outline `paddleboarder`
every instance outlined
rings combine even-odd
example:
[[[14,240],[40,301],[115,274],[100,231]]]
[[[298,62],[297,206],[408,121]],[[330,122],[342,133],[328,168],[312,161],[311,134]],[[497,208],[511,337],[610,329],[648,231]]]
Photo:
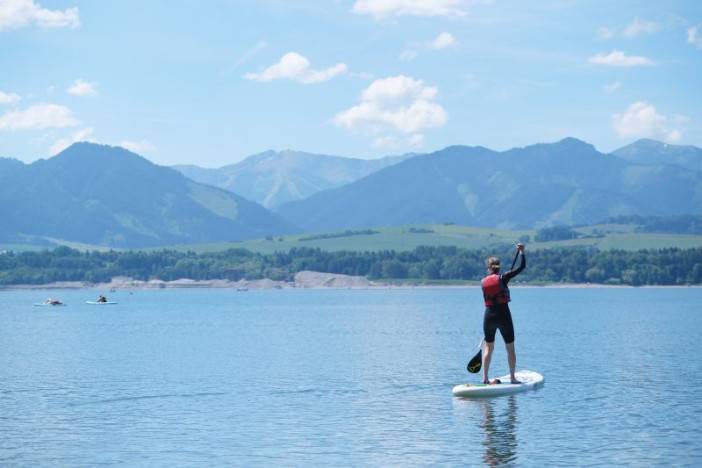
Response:
[[[485,305],[485,309],[483,325],[485,345],[482,357],[483,384],[500,383],[500,381],[489,381],[489,368],[495,340],[496,331],[499,330],[504,340],[506,347],[510,372],[511,383],[521,383],[515,378],[516,356],[514,345],[515,340],[513,323],[509,307],[510,297],[508,285],[509,281],[523,271],[526,266],[523,244],[519,243],[517,247],[517,256],[521,258],[519,267],[504,273],[500,273],[500,260],[496,257],[488,257],[487,262],[488,275],[482,279],[481,284]]]

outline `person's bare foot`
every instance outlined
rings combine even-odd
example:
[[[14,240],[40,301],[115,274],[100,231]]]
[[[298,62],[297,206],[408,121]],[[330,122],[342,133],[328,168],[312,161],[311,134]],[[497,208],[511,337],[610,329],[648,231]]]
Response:
[[[511,379],[511,384],[521,384],[522,382],[516,379]]]

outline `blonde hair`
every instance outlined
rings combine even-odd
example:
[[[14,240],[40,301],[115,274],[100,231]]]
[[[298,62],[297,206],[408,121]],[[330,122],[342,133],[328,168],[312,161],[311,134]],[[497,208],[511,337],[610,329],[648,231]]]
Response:
[[[496,273],[500,271],[500,262],[499,258],[492,256],[492,257],[487,258],[486,265],[488,269],[491,273]]]

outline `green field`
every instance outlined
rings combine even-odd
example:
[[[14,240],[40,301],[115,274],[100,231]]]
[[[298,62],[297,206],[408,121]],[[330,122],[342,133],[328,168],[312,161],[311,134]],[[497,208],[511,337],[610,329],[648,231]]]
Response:
[[[628,250],[702,247],[702,236],[636,232],[636,226],[625,224],[603,224],[574,229],[583,237],[571,240],[534,242],[536,230],[519,230],[515,231],[489,228],[480,228],[452,225],[421,225],[398,227],[372,228],[374,234],[346,235],[342,232],[321,234],[317,236],[308,234],[289,236],[278,236],[248,241],[182,245],[143,249],[135,249],[150,251],[165,248],[198,253],[220,251],[232,248],[244,248],[258,253],[267,254],[277,251],[286,251],[296,247],[308,247],[331,251],[377,251],[386,250],[405,251],[412,250],[419,246],[454,246],[466,249],[481,249],[513,244],[523,238],[530,250],[575,246],[591,246],[602,250],[617,249]],[[107,251],[111,248],[46,238],[46,241],[80,250],[92,250]],[[0,251],[9,250],[15,251],[40,250],[46,249],[47,245],[13,244],[0,244]],[[328,237],[304,240],[311,237]]]
[[[668,248],[672,247],[685,248],[702,247],[702,236],[648,233],[636,233],[634,225],[599,225],[574,229],[586,237],[571,240],[542,242],[533,241],[536,231],[532,230],[513,231],[487,228],[479,228],[451,225],[423,225],[399,227],[374,228],[377,234],[343,236],[324,239],[300,240],[311,235],[286,236],[238,242],[176,246],[175,249],[192,251],[200,253],[224,250],[230,248],[242,248],[264,254],[288,250],[295,247],[310,247],[330,251],[348,250],[353,251],[412,250],[419,246],[454,246],[467,249],[481,249],[516,243],[520,238],[529,237],[525,242],[529,249],[542,249],[569,246],[591,246],[602,250],[615,249],[632,250]],[[434,232],[411,232],[412,227],[416,230],[425,230]]]

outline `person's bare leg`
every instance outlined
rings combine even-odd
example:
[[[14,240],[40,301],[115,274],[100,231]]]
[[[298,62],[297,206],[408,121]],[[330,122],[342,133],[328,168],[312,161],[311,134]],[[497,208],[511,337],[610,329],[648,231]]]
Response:
[[[483,383],[489,383],[489,369],[491,358],[492,353],[494,348],[494,342],[491,343],[485,342],[484,343],[482,358],[482,363]]]
[[[506,348],[508,357],[508,363],[510,371],[510,375],[511,383],[515,384],[520,382],[516,379],[515,375],[516,363],[516,354],[514,345],[514,341],[513,343],[506,344]]]

